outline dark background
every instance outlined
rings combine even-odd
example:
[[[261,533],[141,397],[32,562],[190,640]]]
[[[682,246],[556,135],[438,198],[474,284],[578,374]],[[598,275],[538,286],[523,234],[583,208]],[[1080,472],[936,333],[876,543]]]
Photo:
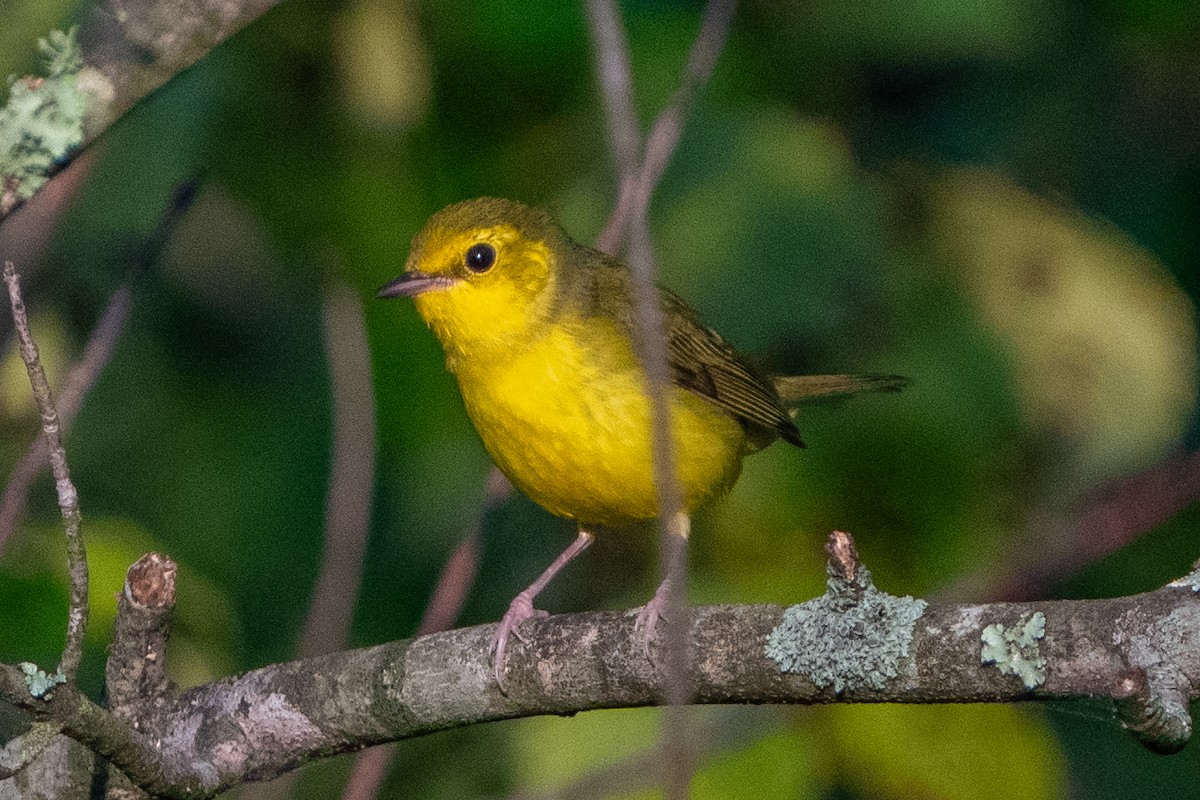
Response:
[[[823,591],[823,539],[832,528],[851,531],[883,590],[984,601],[1027,564],[1050,564],[1054,579],[1030,590],[1047,597],[1105,597],[1150,590],[1184,573],[1199,554],[1195,507],[1085,568],[1052,568],[1091,544],[1076,522],[1117,481],[1195,443],[1197,254],[1200,249],[1200,16],[1194,2],[1007,0],[760,3],[741,4],[725,50],[653,202],[651,223],[661,275],[729,339],[777,372],[890,372],[912,377],[908,392],[806,408],[799,421],[808,451],[778,445],[750,459],[733,494],[698,517],[691,550],[693,602],[799,602]],[[137,292],[133,315],[114,359],[90,395],[68,442],[91,554],[93,611],[84,679],[97,692],[118,589],[128,564],[152,548],[180,561],[180,600],[169,665],[185,686],[293,656],[319,565],[331,450],[331,399],[320,317],[327,286],[349,283],[365,303],[378,410],[378,468],[364,582],[351,637],[361,645],[412,635],[443,564],[478,516],[489,461],[471,428],[435,340],[406,303],[375,301],[374,290],[401,270],[410,238],[436,209],[484,193],[552,207],[578,239],[594,240],[615,192],[583,8],[570,2],[287,1],[143,103],[100,140],[83,186],[46,247],[21,252],[34,327],[53,379],[62,375],[181,181],[199,179],[199,194]],[[1104,702],[1039,707],[876,707],[695,710],[695,729],[705,748],[696,781],[697,798],[1193,798],[1200,783],[1200,750],[1153,757],[1121,730]],[[659,712],[644,709],[482,726],[401,744],[386,796],[460,798],[565,786],[653,747]],[[66,578],[51,484],[38,483],[26,522],[0,556],[0,659],[55,663],[65,623]],[[572,537],[572,527],[516,496],[486,519],[481,568],[460,623],[490,622]],[[652,536],[612,533],[568,569],[539,603],[554,612],[640,605],[657,583],[657,548]],[[701,17],[698,2],[625,2],[639,115],[646,128],[673,91]],[[13,0],[0,13],[0,75],[36,72],[36,39],[84,12],[69,2]],[[12,464],[34,434],[36,415],[11,345],[0,366],[0,466]],[[306,797],[334,796],[350,767],[347,757],[311,766],[299,785]]]

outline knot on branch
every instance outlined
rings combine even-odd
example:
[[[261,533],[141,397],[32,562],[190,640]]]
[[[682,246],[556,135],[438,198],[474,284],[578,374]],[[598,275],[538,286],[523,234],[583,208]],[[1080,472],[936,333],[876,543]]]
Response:
[[[143,556],[128,569],[123,593],[133,603],[144,608],[158,609],[172,607],[175,602],[175,582],[177,566],[170,558],[158,553],[150,553]]]
[[[1131,668],[1120,675],[1113,691],[1117,712],[1125,728],[1131,731],[1145,747],[1155,752],[1166,754],[1178,753],[1190,739],[1192,723],[1188,712],[1187,695],[1176,685],[1163,681],[1152,682],[1143,670]]]
[[[1163,753],[1177,753],[1190,739],[1192,723],[1188,705],[1190,686],[1189,680],[1168,651],[1179,647],[1181,643],[1186,647],[1200,647],[1200,637],[1197,633],[1197,614],[1192,609],[1178,608],[1164,618],[1149,619],[1136,608],[1119,618],[1113,637],[1113,643],[1122,649],[1129,668],[1119,675],[1113,694],[1122,723],[1149,749]]]

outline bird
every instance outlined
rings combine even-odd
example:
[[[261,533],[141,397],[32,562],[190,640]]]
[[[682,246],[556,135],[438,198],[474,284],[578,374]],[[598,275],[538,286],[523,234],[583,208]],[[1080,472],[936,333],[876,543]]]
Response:
[[[512,200],[484,197],[455,203],[434,214],[412,241],[403,272],[378,291],[379,298],[410,298],[443,347],[447,369],[455,375],[467,413],[493,461],[515,486],[550,513],[576,522],[577,537],[530,586],[514,598],[492,636],[490,648],[495,678],[502,691],[507,643],[525,620],[546,613],[533,608],[534,599],[556,574],[594,541],[595,530],[626,527],[660,516],[652,459],[652,414],[644,369],[635,344],[635,300],[632,272],[620,259],[574,241],[549,212]],[[669,410],[675,470],[686,515],[729,491],[739,476],[743,458],[779,439],[801,448],[805,446],[789,408],[805,398],[900,389],[907,379],[892,375],[767,376],[704,323],[689,304],[669,289],[658,285],[670,379],[664,398]],[[648,650],[665,607],[668,580],[639,612],[635,628],[642,630]],[[687,524],[674,528],[687,536]]]

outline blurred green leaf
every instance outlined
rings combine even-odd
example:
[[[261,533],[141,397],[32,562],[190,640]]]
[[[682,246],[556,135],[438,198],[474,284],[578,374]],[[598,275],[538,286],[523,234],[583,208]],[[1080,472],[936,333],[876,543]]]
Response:
[[[1068,797],[1064,757],[1053,737],[1037,717],[1021,709],[1005,706],[925,706],[879,705],[832,709],[826,720],[848,784],[866,796],[883,799],[921,797],[930,800],[1006,800],[1017,797],[1040,800]]]

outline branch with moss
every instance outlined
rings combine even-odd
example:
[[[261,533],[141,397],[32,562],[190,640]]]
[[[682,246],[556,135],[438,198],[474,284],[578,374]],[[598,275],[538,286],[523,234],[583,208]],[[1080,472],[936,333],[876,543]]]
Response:
[[[12,82],[7,103],[0,110],[0,222],[34,194],[97,137],[138,102],[277,4],[280,0],[145,0],[136,3],[108,0],[96,6],[80,29],[51,32],[37,43],[45,61],[44,75],[21,77]]]
[[[720,704],[883,702],[923,703],[1014,702],[1109,697],[1123,724],[1150,748],[1167,753],[1181,748],[1191,735],[1188,701],[1200,696],[1200,570],[1153,592],[1115,599],[974,605],[944,604],[891,596],[875,587],[846,533],[830,539],[829,588],[825,596],[786,609],[767,605],[694,607],[688,632],[691,656],[686,676],[697,703]],[[208,797],[245,782],[273,778],[315,759],[467,725],[546,714],[567,715],[594,709],[656,705],[662,700],[662,659],[647,659],[631,611],[560,615],[531,621],[509,655],[506,693],[496,687],[487,647],[494,626],[479,626],[275,665],[175,694],[156,681],[153,702],[140,708],[136,729],[64,685],[40,700],[30,695],[25,677],[12,666],[0,670],[0,694],[39,721],[60,724],[64,733],[110,761],[138,786],[154,795],[179,798]],[[161,675],[161,648],[156,644],[153,675]]]

